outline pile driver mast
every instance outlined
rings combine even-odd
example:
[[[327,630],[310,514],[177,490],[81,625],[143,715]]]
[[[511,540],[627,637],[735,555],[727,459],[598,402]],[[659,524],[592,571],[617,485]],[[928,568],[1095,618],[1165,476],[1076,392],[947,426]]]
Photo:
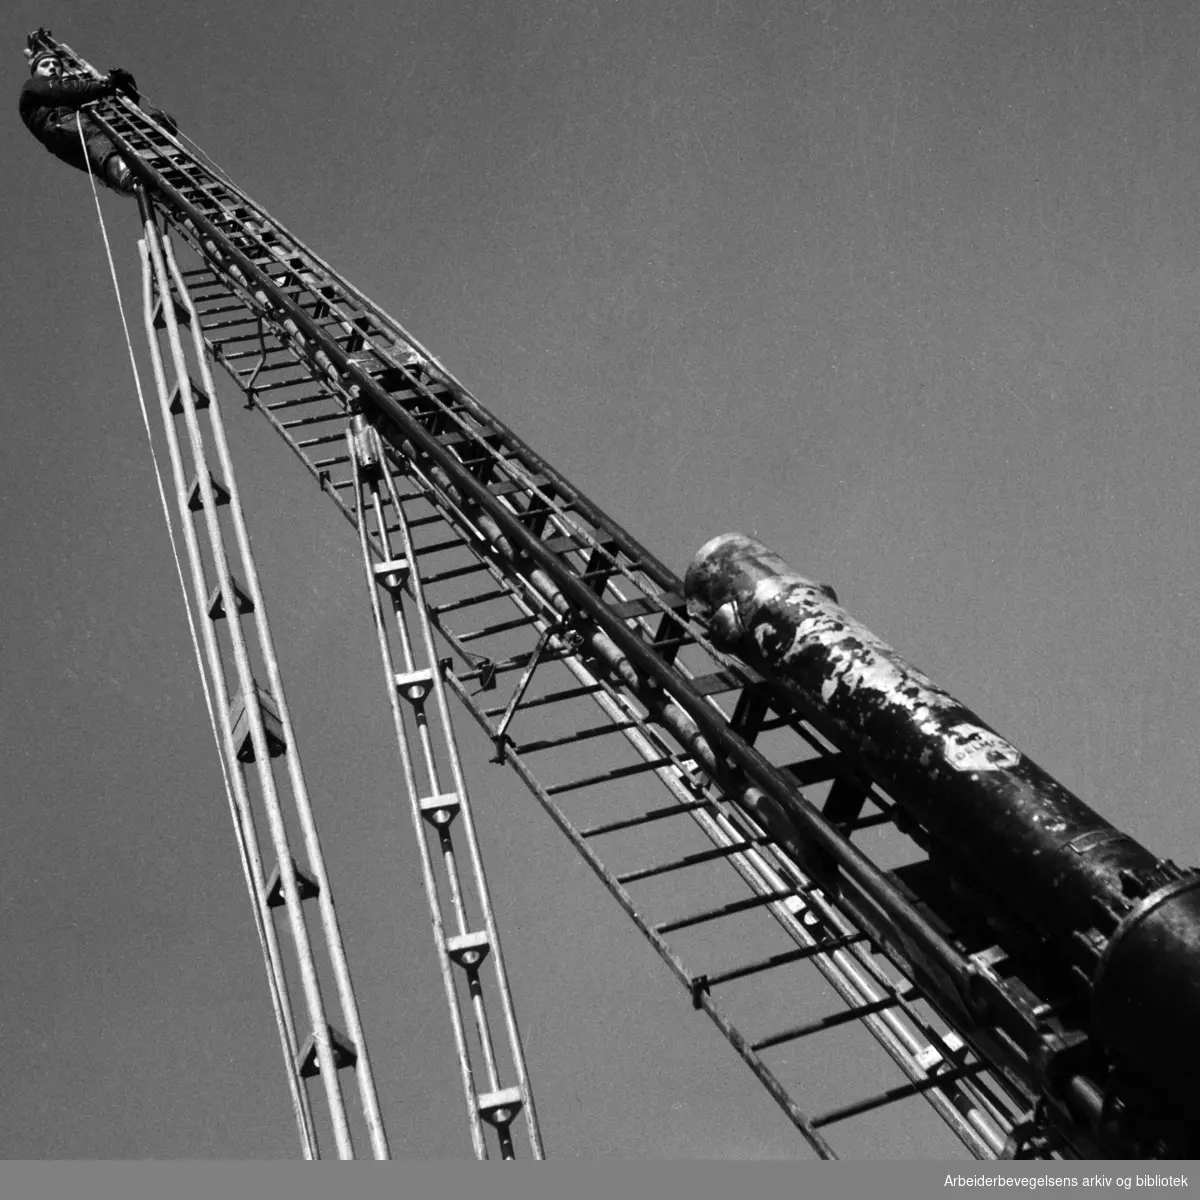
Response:
[[[886,753],[823,704],[825,690],[797,686],[780,660],[740,642],[713,590],[685,583],[492,414],[398,323],[128,98],[112,99],[92,113],[138,178],[146,324],[235,826],[265,957],[303,1153],[351,1155],[362,1133],[380,1158],[389,1150],[345,954],[233,473],[211,363],[219,364],[358,532],[403,781],[411,812],[475,1154],[542,1154],[537,1114],[448,703],[454,695],[662,958],[694,1008],[705,1012],[820,1157],[854,1150],[839,1138],[854,1118],[920,1095],[974,1156],[1188,1155],[1195,1145],[1195,1115],[1160,1076],[1133,1071],[1129,1050],[1150,1044],[1116,1030],[1138,1012],[1095,1012],[1049,942],[956,852]],[[814,1113],[777,1064],[790,1045],[855,1023],[896,1075],[877,1094],[841,1097]],[[1117,936],[1165,900],[1193,895],[1196,875],[1166,866],[1131,881],[1130,904],[1071,931],[1104,966],[1108,945],[1134,945],[1136,971],[1157,943]],[[762,1028],[754,994],[811,996],[815,980],[837,995],[836,1007]],[[1194,932],[1176,922],[1169,973],[1176,987],[1194,987]],[[1082,857],[1107,844],[1083,828],[1069,852]],[[90,67],[40,30],[33,40],[87,71]],[[701,891],[706,901],[684,913],[677,899]],[[291,929],[290,947],[276,937],[276,921]],[[707,872],[700,890],[683,880]]]

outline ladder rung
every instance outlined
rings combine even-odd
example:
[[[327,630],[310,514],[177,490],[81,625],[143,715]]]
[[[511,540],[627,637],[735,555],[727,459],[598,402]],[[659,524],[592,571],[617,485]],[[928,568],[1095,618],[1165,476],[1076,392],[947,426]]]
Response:
[[[467,544],[463,538],[457,537],[415,548],[415,555],[419,557],[461,547]]]
[[[794,962],[802,961],[819,955],[845,948],[857,941],[863,940],[866,935],[861,933],[854,933],[822,941],[810,946],[800,948],[775,955],[761,961],[715,974],[706,976],[707,985],[711,987]]]
[[[409,528],[413,529],[439,523],[445,523],[445,517],[435,513],[424,517],[409,519],[407,523]],[[401,532],[400,523],[395,523],[387,526],[388,534]],[[390,497],[383,497],[382,501],[384,508],[390,503]]]
[[[623,884],[688,867],[733,856],[758,846],[769,843],[772,839],[763,834],[728,846],[721,846],[687,855],[679,859],[644,868],[617,876],[617,882]]]
[[[289,352],[289,357],[284,361],[264,364],[257,368],[260,376],[302,366]],[[249,359],[257,359],[261,357],[263,352],[261,348],[255,347],[247,350],[230,352],[223,352],[222,356],[226,362],[233,363]],[[280,353],[285,352],[279,347],[269,347],[267,353]],[[244,339],[231,339],[232,342]]]
[[[977,1062],[933,1075],[921,1080],[898,1086],[870,1098],[838,1108],[812,1120],[813,1128],[820,1128],[872,1110],[893,1102],[981,1073],[987,1068],[983,1062]]]
[[[796,895],[795,889],[782,889],[736,901],[683,918],[659,924],[653,927],[656,933],[664,934],[741,912],[751,910],[784,900]]]
[[[422,576],[422,584],[429,585],[441,582],[486,570],[488,566],[480,561],[467,565],[446,570],[430,576]]]
[[[317,393],[304,396],[277,401],[264,406],[269,411],[273,412],[277,410],[315,402],[322,400],[334,401],[334,397],[326,393]]]
[[[544,506],[538,501],[536,507],[518,510],[514,510],[515,518],[528,528],[533,529],[537,527],[540,520],[542,529],[546,527],[551,518],[571,513],[572,509],[570,505],[556,506]]]
[[[244,307],[238,304],[200,310],[201,327],[205,332],[234,327],[255,322],[257,318],[252,314],[248,313],[242,317],[213,322],[208,321],[207,317],[219,315],[229,312],[244,311]],[[238,340],[242,340],[241,336],[237,338],[216,339],[213,345],[222,346]],[[241,335],[245,337],[257,337],[257,330],[252,334]]]
[[[625,720],[587,728],[568,735],[524,743],[515,747],[516,751],[521,754],[536,752],[603,736],[639,726],[640,722],[633,720]]]
[[[340,431],[309,439],[297,440],[295,443],[298,448],[303,449],[321,445],[326,445],[345,440],[345,434]],[[346,462],[350,461],[348,457],[326,460],[313,465],[320,466],[325,466],[340,462]]]
[[[676,804],[648,811],[636,817],[621,819],[590,827],[580,831],[582,837],[589,838],[638,826],[667,818],[671,816],[689,812],[710,806],[711,801],[701,800],[684,804]]]
[[[337,419],[345,420],[345,413],[339,409],[332,412],[314,414],[281,423],[282,428],[289,429],[312,425]]]
[[[677,762],[669,755],[652,760],[620,768],[572,782],[552,786],[545,789],[548,795],[556,795],[595,784],[614,780],[673,765]]]
[[[483,448],[490,452],[503,444],[503,436],[496,432],[484,432],[473,429],[463,429],[459,429],[439,436],[437,440],[444,448],[457,450],[467,446],[471,446]]]
[[[271,381],[264,383],[255,382],[254,389],[255,393],[279,390],[307,385],[311,385],[314,381],[311,375],[305,372],[295,379],[283,379]],[[244,384],[254,375],[252,370],[237,371],[232,366],[238,379]],[[299,368],[302,364],[293,364]],[[224,355],[219,356],[224,362]]]
[[[497,633],[508,631],[526,626],[532,622],[534,618],[522,615],[520,617],[505,621],[477,630],[468,633],[456,635],[459,643],[466,643],[479,640]]]
[[[509,593],[501,588],[496,590],[470,595],[453,601],[449,601],[442,604],[431,606],[431,611],[439,615],[447,612],[506,597]],[[429,521],[444,520],[439,514],[423,520]],[[410,526],[415,525],[416,521],[409,521]]]
[[[267,353],[279,353],[285,349],[284,345],[280,344],[275,333],[269,329],[264,329],[261,338],[257,328],[246,333],[221,338],[214,340],[214,345],[218,344],[223,347],[228,347],[240,342],[253,342],[258,343],[251,352],[257,354],[263,353],[262,343],[269,341],[273,343],[267,347]],[[247,324],[256,319],[251,313],[246,320],[232,322],[233,325],[242,324]],[[245,357],[248,355],[226,354],[226,358]]]
[[[515,711],[519,712],[531,708],[592,695],[603,690],[603,686],[599,684],[581,686],[547,694],[532,699],[524,700],[518,705]],[[483,709],[483,714],[488,717],[500,715],[507,710],[507,705]]]
[[[897,996],[891,996],[828,1015],[822,1018],[785,1030],[753,1043],[751,1047],[755,1052],[762,1050],[851,1022],[896,1006],[901,1002]]]

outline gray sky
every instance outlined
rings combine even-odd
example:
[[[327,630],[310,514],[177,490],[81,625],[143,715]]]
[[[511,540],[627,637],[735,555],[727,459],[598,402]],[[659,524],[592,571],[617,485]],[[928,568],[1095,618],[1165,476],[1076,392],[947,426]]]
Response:
[[[1183,0],[836,4],[533,0],[518,6],[454,3],[111,5],[11,2],[1,16],[12,81],[0,350],[5,387],[2,744],[7,833],[0,848],[0,1018],[9,1075],[0,1104],[0,1154],[9,1157],[254,1157],[297,1153],[268,1003],[86,178],[46,155],[16,120],[25,33],[43,23],[98,66],[122,65],[255,198],[411,328],[505,420],[679,573],[702,541],[733,528],[757,535],[803,571],[831,582],[852,611],[1111,820],[1184,865],[1196,862],[1197,486],[1197,60],[1200,14]],[[406,813],[393,807],[393,756],[352,535],[262,423],[234,409],[241,482],[397,1156],[462,1156],[468,1149]],[[535,807],[473,744],[475,797],[549,1154],[558,1157],[799,1156],[800,1140]],[[949,1152],[924,1126],[893,1121],[868,1142],[879,1155]],[[136,209],[103,198],[133,309]]]

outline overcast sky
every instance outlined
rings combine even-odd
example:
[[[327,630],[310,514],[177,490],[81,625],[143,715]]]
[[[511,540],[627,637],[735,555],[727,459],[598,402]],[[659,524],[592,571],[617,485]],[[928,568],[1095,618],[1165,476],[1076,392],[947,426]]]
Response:
[[[0,1105],[0,1154],[9,1157],[271,1157],[298,1153],[273,1026],[87,180],[42,151],[16,119],[25,33],[42,23],[100,68],[121,65],[256,199],[414,331],[500,416],[680,574],[701,542],[730,529],[756,534],[802,571],[831,582],[848,608],[1115,823],[1186,866],[1197,862],[1197,496],[1200,261],[1196,75],[1200,14],[1184,0],[774,3],[527,0],[523,3],[34,3],[12,0],[1,15],[12,83],[10,142],[0,183],[5,224],[0,377],[4,380],[2,745],[6,826],[0,853],[0,1017],[8,1074]],[[355,538],[261,421],[230,405],[240,478],[396,1156],[438,1158],[470,1153],[407,820],[391,801],[394,756],[364,609]],[[550,1156],[802,1156],[801,1141],[533,804],[472,742],[473,789]],[[878,1155],[953,1153],[924,1122],[883,1121],[863,1144]],[[103,202],[134,314],[135,205],[107,195]]]

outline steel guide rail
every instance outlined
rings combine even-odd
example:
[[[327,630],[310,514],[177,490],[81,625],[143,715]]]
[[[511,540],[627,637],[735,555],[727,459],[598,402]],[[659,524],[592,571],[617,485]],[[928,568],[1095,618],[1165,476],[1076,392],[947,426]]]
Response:
[[[357,293],[238,191],[205,171],[186,151],[129,107],[99,121],[110,129],[138,177],[156,194],[169,221],[208,261],[191,279],[212,282],[214,293],[198,300],[209,346],[352,523],[356,518],[338,493],[351,485],[332,476],[348,455],[313,460],[305,451],[339,440],[340,433],[299,442],[289,430],[345,418],[347,400],[365,404],[390,444],[389,452],[412,478],[420,477],[442,516],[505,593],[526,610],[533,630],[551,634],[557,659],[576,671],[581,687],[605,698],[625,738],[659,764],[651,770],[709,825],[711,838],[745,846],[730,862],[763,897],[792,888],[807,915],[852,940],[865,928],[894,961],[916,965],[919,985],[943,1005],[986,1024],[999,1015],[1020,1035],[1027,1018],[973,961],[969,961],[913,908],[901,890],[813,807],[792,779],[738,734],[704,681],[674,659],[680,644],[699,645],[745,696],[756,680],[708,645],[703,630],[679,614],[680,581],[486,411],[383,312]],[[747,792],[747,782],[776,800],[841,869],[845,891],[836,904],[809,882],[746,812],[724,800]],[[818,960],[844,958],[841,995],[856,1008],[844,1020],[860,1020],[879,1036],[882,1019],[894,1007],[913,1013],[905,991],[865,997],[845,982],[847,970],[886,979],[865,947],[847,942]],[[473,670],[446,680],[485,728],[497,728],[465,692],[464,681],[500,671],[530,670],[531,653],[507,661],[476,654],[466,646],[504,631],[487,627],[477,639],[455,634],[437,612],[433,622]],[[622,691],[588,673],[569,636],[607,643]],[[1003,1104],[964,1080],[953,1105],[981,1105],[1002,1130],[1014,1125]],[[805,946],[815,942],[796,912],[776,898],[762,905]],[[500,743],[508,761],[553,815],[556,804],[511,744]],[[709,981],[678,968],[698,1007],[710,1009]],[[287,423],[274,414],[289,407],[324,402],[330,411]],[[317,382],[315,396],[263,403],[263,395]],[[751,1043],[730,1025],[728,1040],[755,1055],[783,1035]],[[559,823],[589,863],[596,856],[565,814]],[[791,725],[820,753],[831,753],[802,721],[792,718]],[[670,749],[650,720],[669,730],[686,754]],[[1016,1054],[1008,1070],[1018,1084],[1027,1070]],[[928,1086],[910,1070],[918,1055],[906,1050],[911,1085]],[[618,578],[641,594],[630,599],[616,587]],[[838,1114],[804,1121],[811,1132]],[[296,379],[259,382],[289,369]],[[637,602],[644,611],[631,616],[619,606]],[[691,780],[707,775],[717,781],[696,789]],[[257,348],[229,351],[238,342],[257,342]],[[663,932],[642,928],[653,944]],[[949,1095],[951,1080],[931,1084]],[[253,333],[228,333],[252,323]],[[971,1147],[986,1156],[996,1146]]]

